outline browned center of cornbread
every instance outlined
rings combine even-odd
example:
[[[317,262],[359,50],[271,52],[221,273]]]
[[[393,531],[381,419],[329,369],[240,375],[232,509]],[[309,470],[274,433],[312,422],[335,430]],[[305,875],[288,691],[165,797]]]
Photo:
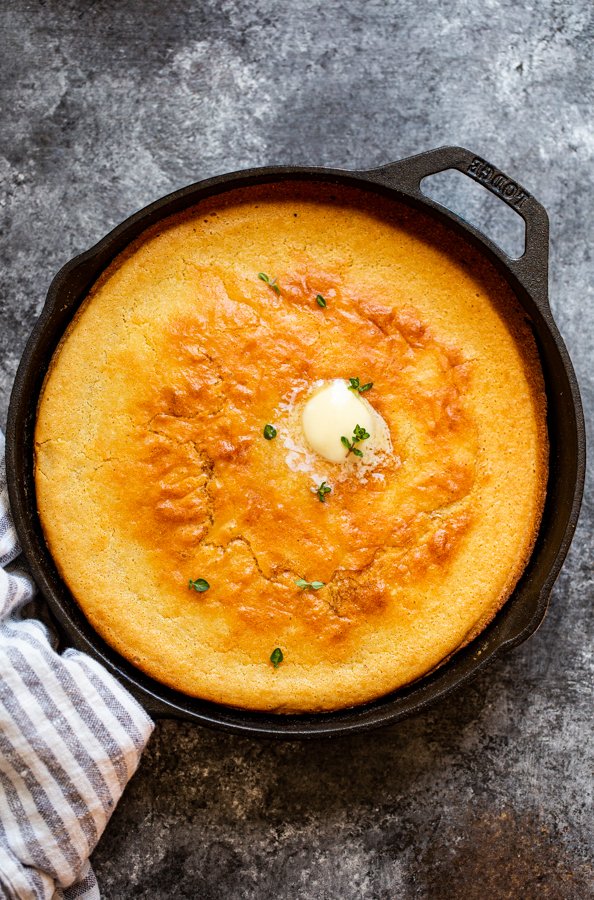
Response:
[[[154,572],[171,592],[184,596],[189,578],[206,577],[212,588],[203,597],[184,597],[214,615],[224,611],[230,643],[240,643],[245,631],[281,633],[290,624],[294,642],[301,645],[315,640],[327,657],[345,659],[351,652],[360,625],[381,614],[392,593],[407,610],[406,586],[413,580],[441,578],[472,517],[472,489],[476,471],[476,426],[464,403],[471,366],[459,349],[440,342],[411,306],[394,309],[380,292],[361,285],[347,287],[338,276],[306,263],[295,269],[279,272],[280,297],[259,281],[195,267],[187,275],[200,299],[186,316],[175,316],[154,340],[161,371],[157,379],[139,375],[125,410],[135,424],[130,432],[128,452],[114,469],[108,498],[114,521],[129,521],[135,537],[150,553]],[[311,473],[289,469],[287,440],[295,441],[284,405],[297,405],[315,380],[349,376],[362,369],[375,386],[367,396],[389,426],[395,453],[362,479],[354,466],[342,480],[342,464],[322,463],[333,491],[323,506],[313,491]],[[296,578],[325,582],[323,592],[295,590]],[[130,372],[135,366],[135,354],[124,348],[117,355],[117,365]],[[274,420],[279,433],[274,441],[263,439],[263,424]],[[312,301],[319,292],[328,300],[324,311]],[[97,451],[108,451],[100,437]]]

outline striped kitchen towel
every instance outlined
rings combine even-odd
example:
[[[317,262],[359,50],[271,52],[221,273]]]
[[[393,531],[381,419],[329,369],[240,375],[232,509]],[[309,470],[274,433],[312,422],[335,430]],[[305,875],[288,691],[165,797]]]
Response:
[[[36,590],[29,577],[13,564],[20,552],[9,511],[4,462],[4,439],[0,431],[0,896],[18,900],[99,899],[98,885],[88,860],[134,770],[154,726],[142,708],[102,666],[84,654],[70,648],[60,655],[52,648],[52,635],[40,621],[22,616],[22,608],[31,601]]]

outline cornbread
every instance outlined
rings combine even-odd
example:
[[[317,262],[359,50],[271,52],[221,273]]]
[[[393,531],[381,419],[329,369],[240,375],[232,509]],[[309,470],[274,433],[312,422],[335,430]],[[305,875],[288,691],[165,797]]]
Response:
[[[147,232],[109,267],[90,292],[55,353],[41,393],[36,426],[36,489],[39,514],[49,548],[63,578],[89,621],[114,649],[154,678],[185,693],[232,706],[285,713],[336,709],[369,701],[427,674],[481,632],[512,593],[533,548],[544,502],[548,455],[543,378],[529,325],[509,286],[476,249],[418,210],[358,189],[302,182],[235,190],[211,199]],[[367,438],[337,434],[346,452],[327,459],[303,433],[304,410],[317,392],[342,379],[369,411]]]

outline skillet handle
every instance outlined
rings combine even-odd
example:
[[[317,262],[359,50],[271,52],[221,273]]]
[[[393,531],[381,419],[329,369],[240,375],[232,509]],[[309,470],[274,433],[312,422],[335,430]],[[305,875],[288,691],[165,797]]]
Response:
[[[527,190],[494,166],[467,149],[454,146],[446,146],[360,173],[363,177],[401,191],[425,204],[443,210],[441,205],[429,199],[421,190],[420,184],[423,178],[448,169],[456,169],[479,183],[508,205],[523,218],[526,227],[525,248],[523,255],[518,259],[512,259],[487,239],[481,232],[465,223],[482,241],[487,243],[505,262],[520,282],[533,297],[548,307],[548,274],[549,220],[545,209]],[[449,217],[459,220],[458,216],[446,209]]]
[[[165,719],[184,718],[176,710],[175,706],[167,704],[161,699],[153,694],[143,690],[128,680],[122,685],[136,700],[144,709],[151,719],[155,721]]]
[[[46,625],[53,636],[52,644],[55,651],[61,654],[66,649],[73,648],[89,655],[101,662],[105,667],[139,703],[153,720],[165,718],[172,718],[176,716],[175,705],[167,703],[148,689],[144,688],[133,679],[122,679],[122,673],[106,659],[99,657],[82,637],[64,627],[50,609],[42,594],[38,594],[28,606],[29,613]]]

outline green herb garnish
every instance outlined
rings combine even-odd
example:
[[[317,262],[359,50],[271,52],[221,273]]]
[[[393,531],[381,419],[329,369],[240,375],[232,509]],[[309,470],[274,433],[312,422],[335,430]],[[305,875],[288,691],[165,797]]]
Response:
[[[270,424],[265,424],[263,431],[263,435],[266,440],[271,440],[275,438],[277,434],[277,430]]]
[[[318,590],[325,586],[325,582],[315,581],[310,582],[303,579],[296,579],[295,584],[303,590],[308,589]]]
[[[353,378],[349,378],[349,390],[356,391],[360,393],[363,393],[369,390],[373,387],[373,381],[360,386],[360,379],[357,377]]]
[[[358,457],[362,457],[363,455],[362,451],[355,446],[355,444],[367,439],[371,436],[363,427],[356,425],[353,432],[353,438],[351,442],[346,436],[341,436],[341,442],[348,450],[347,457],[351,452]]]
[[[280,295],[280,288],[277,282],[276,278],[270,278],[266,273],[260,272],[257,277],[264,282],[278,295]]]
[[[319,486],[316,491],[316,493],[320,502],[325,503],[325,495],[331,493],[332,489],[325,480]]]
[[[281,649],[278,647],[273,650],[273,651],[270,657],[270,660],[274,667],[274,668],[278,668],[278,667],[283,660],[283,654]]]
[[[195,580],[189,579],[188,589],[193,589],[200,593],[207,591],[210,587],[209,583],[206,579],[200,578]]]
[[[317,304],[322,308],[326,308],[327,304],[325,299],[322,295],[318,294],[315,299],[316,299]]]

